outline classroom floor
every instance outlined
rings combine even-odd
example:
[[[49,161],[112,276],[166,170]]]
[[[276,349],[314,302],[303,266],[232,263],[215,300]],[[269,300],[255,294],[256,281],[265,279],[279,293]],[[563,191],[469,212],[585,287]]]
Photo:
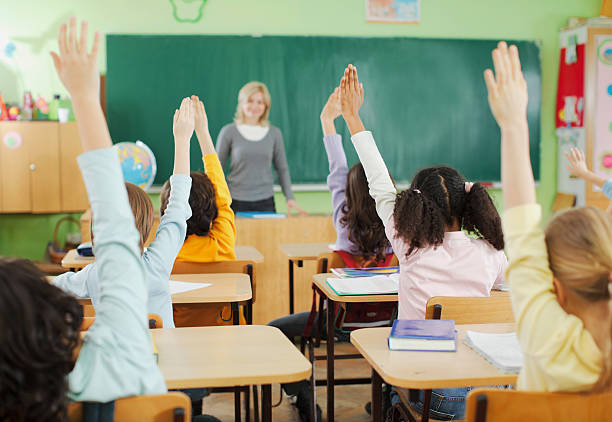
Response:
[[[371,417],[364,411],[364,404],[370,401],[371,393],[370,385],[335,386],[335,421],[340,422],[360,422],[371,421]],[[215,393],[204,399],[204,413],[213,415],[225,422],[234,421],[234,393]],[[371,373],[371,368],[364,359],[335,360],[335,368],[336,378],[361,377],[369,377]],[[300,421],[297,409],[292,405],[287,397],[283,397],[282,404],[272,409],[272,415],[273,421],[278,422]],[[317,402],[323,411],[323,421],[327,421],[326,416],[326,387],[317,387]],[[356,353],[355,349],[348,343],[336,343],[336,354]],[[326,361],[316,361],[315,368],[317,379],[324,379],[326,375]],[[273,405],[278,402],[280,395],[280,385],[272,385],[272,399]],[[317,354],[325,354],[325,342],[322,346],[316,349]]]

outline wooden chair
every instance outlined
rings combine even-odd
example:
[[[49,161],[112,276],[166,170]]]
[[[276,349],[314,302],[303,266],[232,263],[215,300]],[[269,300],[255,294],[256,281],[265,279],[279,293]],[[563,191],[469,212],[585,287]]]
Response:
[[[114,401],[114,422],[130,422],[134,421],[145,422],[187,422],[191,421],[191,403],[188,396],[180,392],[170,392],[166,394],[139,396],[118,399]],[[69,422],[88,422],[83,420],[83,403],[77,402],[69,404],[68,413],[68,418]]]
[[[466,421],[473,422],[513,422],[518,421],[541,422],[576,421],[612,421],[612,412],[610,412],[610,403],[612,403],[612,392],[593,394],[532,392],[492,389],[476,389],[471,391],[467,398],[466,415]]]
[[[246,323],[250,325],[253,317],[252,310],[252,305],[255,300],[256,294],[256,278],[254,262],[245,260],[236,260],[232,261],[227,261],[204,263],[191,262],[175,261],[172,274],[196,274],[219,273],[243,273],[249,275],[252,292],[252,299],[247,301],[245,314]],[[174,305],[174,309],[190,309],[196,307],[206,308],[206,304],[185,304],[183,305]],[[179,327],[175,317],[175,324]]]
[[[163,328],[163,323],[162,319],[159,315],[155,314],[148,314],[149,329]],[[83,317],[80,331],[87,331],[95,321],[95,317]]]
[[[426,319],[438,319],[455,320],[456,324],[506,323],[515,322],[509,294],[498,294],[490,297],[450,297],[440,296],[430,298],[426,305]],[[401,400],[392,410],[392,420],[397,421],[401,415],[406,419],[409,412],[413,421],[419,417],[409,404],[409,401],[416,401],[418,397],[418,390],[411,390],[397,389]],[[423,404],[424,413],[421,420],[425,421],[429,419],[428,412],[424,409],[429,409],[431,401],[431,390],[425,390]]]

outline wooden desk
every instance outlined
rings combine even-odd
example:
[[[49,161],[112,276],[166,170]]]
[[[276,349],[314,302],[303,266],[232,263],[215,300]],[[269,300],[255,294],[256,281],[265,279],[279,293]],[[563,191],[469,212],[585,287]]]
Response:
[[[312,260],[317,260],[321,253],[330,252],[329,243],[325,242],[315,242],[311,243],[291,243],[279,245],[280,250],[288,257],[289,265],[289,313],[294,314],[294,263],[301,268],[303,267],[303,261]]]
[[[384,295],[344,296],[337,295],[326,282],[327,278],[334,276],[331,274],[317,274],[313,276],[313,285],[315,289],[320,296],[320,301],[325,297],[327,300],[327,345],[326,349],[327,369],[327,378],[326,382],[327,394],[327,421],[334,421],[334,388],[336,383],[349,384],[361,384],[370,382],[370,379],[365,379],[335,380],[334,375],[335,370],[334,337],[335,332],[334,325],[334,314],[328,310],[334,309],[334,303],[359,303],[367,302],[371,303],[394,302],[398,301],[398,294]],[[344,355],[343,358],[349,358],[362,357],[358,355]],[[321,314],[322,307],[320,302],[319,307],[319,314]],[[319,333],[322,327],[319,323]]]
[[[389,351],[387,340],[390,332],[390,328],[369,328],[357,330],[351,333],[351,342],[366,359],[372,367],[372,421],[379,422],[381,415],[382,380],[393,386],[404,388],[423,389],[462,387],[504,384],[515,384],[517,374],[504,374],[490,364],[486,360],[464,343],[465,335],[468,330],[495,333],[511,332],[515,330],[514,324],[475,324],[471,325],[457,325],[457,353],[439,352]]]
[[[310,376],[312,368],[308,361],[277,328],[265,326],[224,326],[222,327],[196,327],[152,330],[159,354],[159,367],[165,379],[167,387],[171,389],[185,388],[224,387],[262,385],[262,421],[270,421],[272,416],[271,399],[271,383],[289,383],[304,380]]]
[[[77,271],[96,261],[94,257],[85,257],[78,255],[76,249],[70,249],[60,263],[63,268],[67,268],[71,271]]]

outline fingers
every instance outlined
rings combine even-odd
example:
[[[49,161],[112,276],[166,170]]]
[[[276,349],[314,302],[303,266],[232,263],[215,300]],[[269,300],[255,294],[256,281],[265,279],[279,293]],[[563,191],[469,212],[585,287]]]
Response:
[[[67,29],[66,24],[61,24],[58,39],[58,43],[60,54],[61,56],[65,56],[67,53],[66,33]]]
[[[180,110],[176,109],[173,117],[173,123],[175,126],[179,118],[179,111]]]
[[[81,54],[88,54],[87,47],[88,23],[86,21],[82,21],[81,24],[81,32],[79,41],[79,45],[78,52]]]
[[[363,83],[360,83],[360,87],[359,91],[361,103],[363,103],[364,99],[364,90]]]
[[[54,63],[55,68],[58,75],[61,73],[61,62],[59,56],[54,52],[50,52],[50,54]]]
[[[523,78],[521,66],[518,49],[515,45],[511,45],[509,49],[510,55],[510,59],[513,79]]]
[[[68,53],[72,53],[76,52],[76,19],[74,16],[70,18],[69,24],[68,43],[67,47]]]
[[[495,78],[491,69],[486,69],[484,73],[484,77],[487,88],[489,95],[491,95],[495,96],[497,93],[497,84],[495,80]]]
[[[94,36],[94,40],[92,50],[90,56],[93,58],[97,58],[99,48],[100,38],[100,33],[96,31]]]
[[[355,66],[351,64],[352,89],[357,93],[359,93],[359,84],[357,70]]]
[[[500,50],[496,48],[493,50],[492,55],[494,66],[496,79],[497,83],[503,83],[507,80],[507,76]]]

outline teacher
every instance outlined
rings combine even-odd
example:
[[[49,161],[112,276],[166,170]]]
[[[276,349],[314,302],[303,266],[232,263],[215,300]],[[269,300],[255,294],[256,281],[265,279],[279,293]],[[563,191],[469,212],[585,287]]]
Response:
[[[269,123],[268,119],[271,103],[271,98],[266,85],[260,82],[252,81],[242,87],[238,95],[238,102],[234,122],[223,127],[217,137],[216,148],[221,164],[225,167],[228,157],[231,157],[230,170],[227,179],[232,201],[231,207],[235,211],[262,211],[275,212],[273,185],[274,180],[271,168],[273,164],[286,201],[288,214],[293,209],[302,214],[307,214],[297,204],[293,196],[289,171],[281,131]]]

